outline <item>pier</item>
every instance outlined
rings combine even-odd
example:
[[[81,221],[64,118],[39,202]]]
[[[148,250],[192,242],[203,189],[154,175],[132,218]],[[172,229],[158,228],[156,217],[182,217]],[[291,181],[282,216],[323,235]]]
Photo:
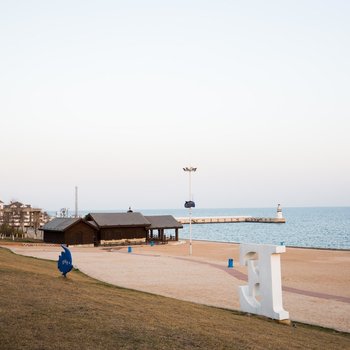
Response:
[[[261,223],[285,223],[286,219],[282,217],[276,218],[257,217],[245,216],[236,216],[226,217],[220,216],[218,217],[195,217],[191,218],[191,224],[203,224],[226,223],[240,223],[244,222]],[[182,224],[189,224],[189,217],[179,217],[175,219]]]

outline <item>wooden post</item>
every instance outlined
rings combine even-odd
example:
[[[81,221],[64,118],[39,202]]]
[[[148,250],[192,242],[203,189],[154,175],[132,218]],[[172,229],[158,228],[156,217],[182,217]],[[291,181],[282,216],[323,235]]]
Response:
[[[176,228],[175,231],[175,240],[178,241],[178,228]]]

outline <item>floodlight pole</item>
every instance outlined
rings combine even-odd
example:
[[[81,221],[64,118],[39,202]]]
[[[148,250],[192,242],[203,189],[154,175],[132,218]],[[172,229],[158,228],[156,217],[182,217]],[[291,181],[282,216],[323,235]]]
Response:
[[[191,257],[192,253],[192,214],[192,207],[189,207],[189,227],[190,239],[189,254]],[[197,169],[198,168],[191,167],[187,167],[182,169],[184,170],[184,171],[189,173],[189,201],[193,200],[192,199],[191,180],[191,173],[196,171]]]

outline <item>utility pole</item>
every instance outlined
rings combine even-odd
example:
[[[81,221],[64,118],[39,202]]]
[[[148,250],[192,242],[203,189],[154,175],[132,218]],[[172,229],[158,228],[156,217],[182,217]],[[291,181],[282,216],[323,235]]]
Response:
[[[79,187],[75,186],[75,218],[78,218],[78,188]]]

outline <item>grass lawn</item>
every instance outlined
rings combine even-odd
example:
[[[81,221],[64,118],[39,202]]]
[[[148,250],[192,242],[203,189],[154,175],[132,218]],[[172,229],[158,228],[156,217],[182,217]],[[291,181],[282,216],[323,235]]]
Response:
[[[240,314],[241,313],[210,307],[116,287],[98,281],[88,277],[77,271],[70,272],[65,279],[61,276],[55,262],[19,256],[5,249],[0,248],[0,349],[85,349],[258,349],[350,349],[350,334],[299,324],[294,327],[280,324],[268,319]]]

